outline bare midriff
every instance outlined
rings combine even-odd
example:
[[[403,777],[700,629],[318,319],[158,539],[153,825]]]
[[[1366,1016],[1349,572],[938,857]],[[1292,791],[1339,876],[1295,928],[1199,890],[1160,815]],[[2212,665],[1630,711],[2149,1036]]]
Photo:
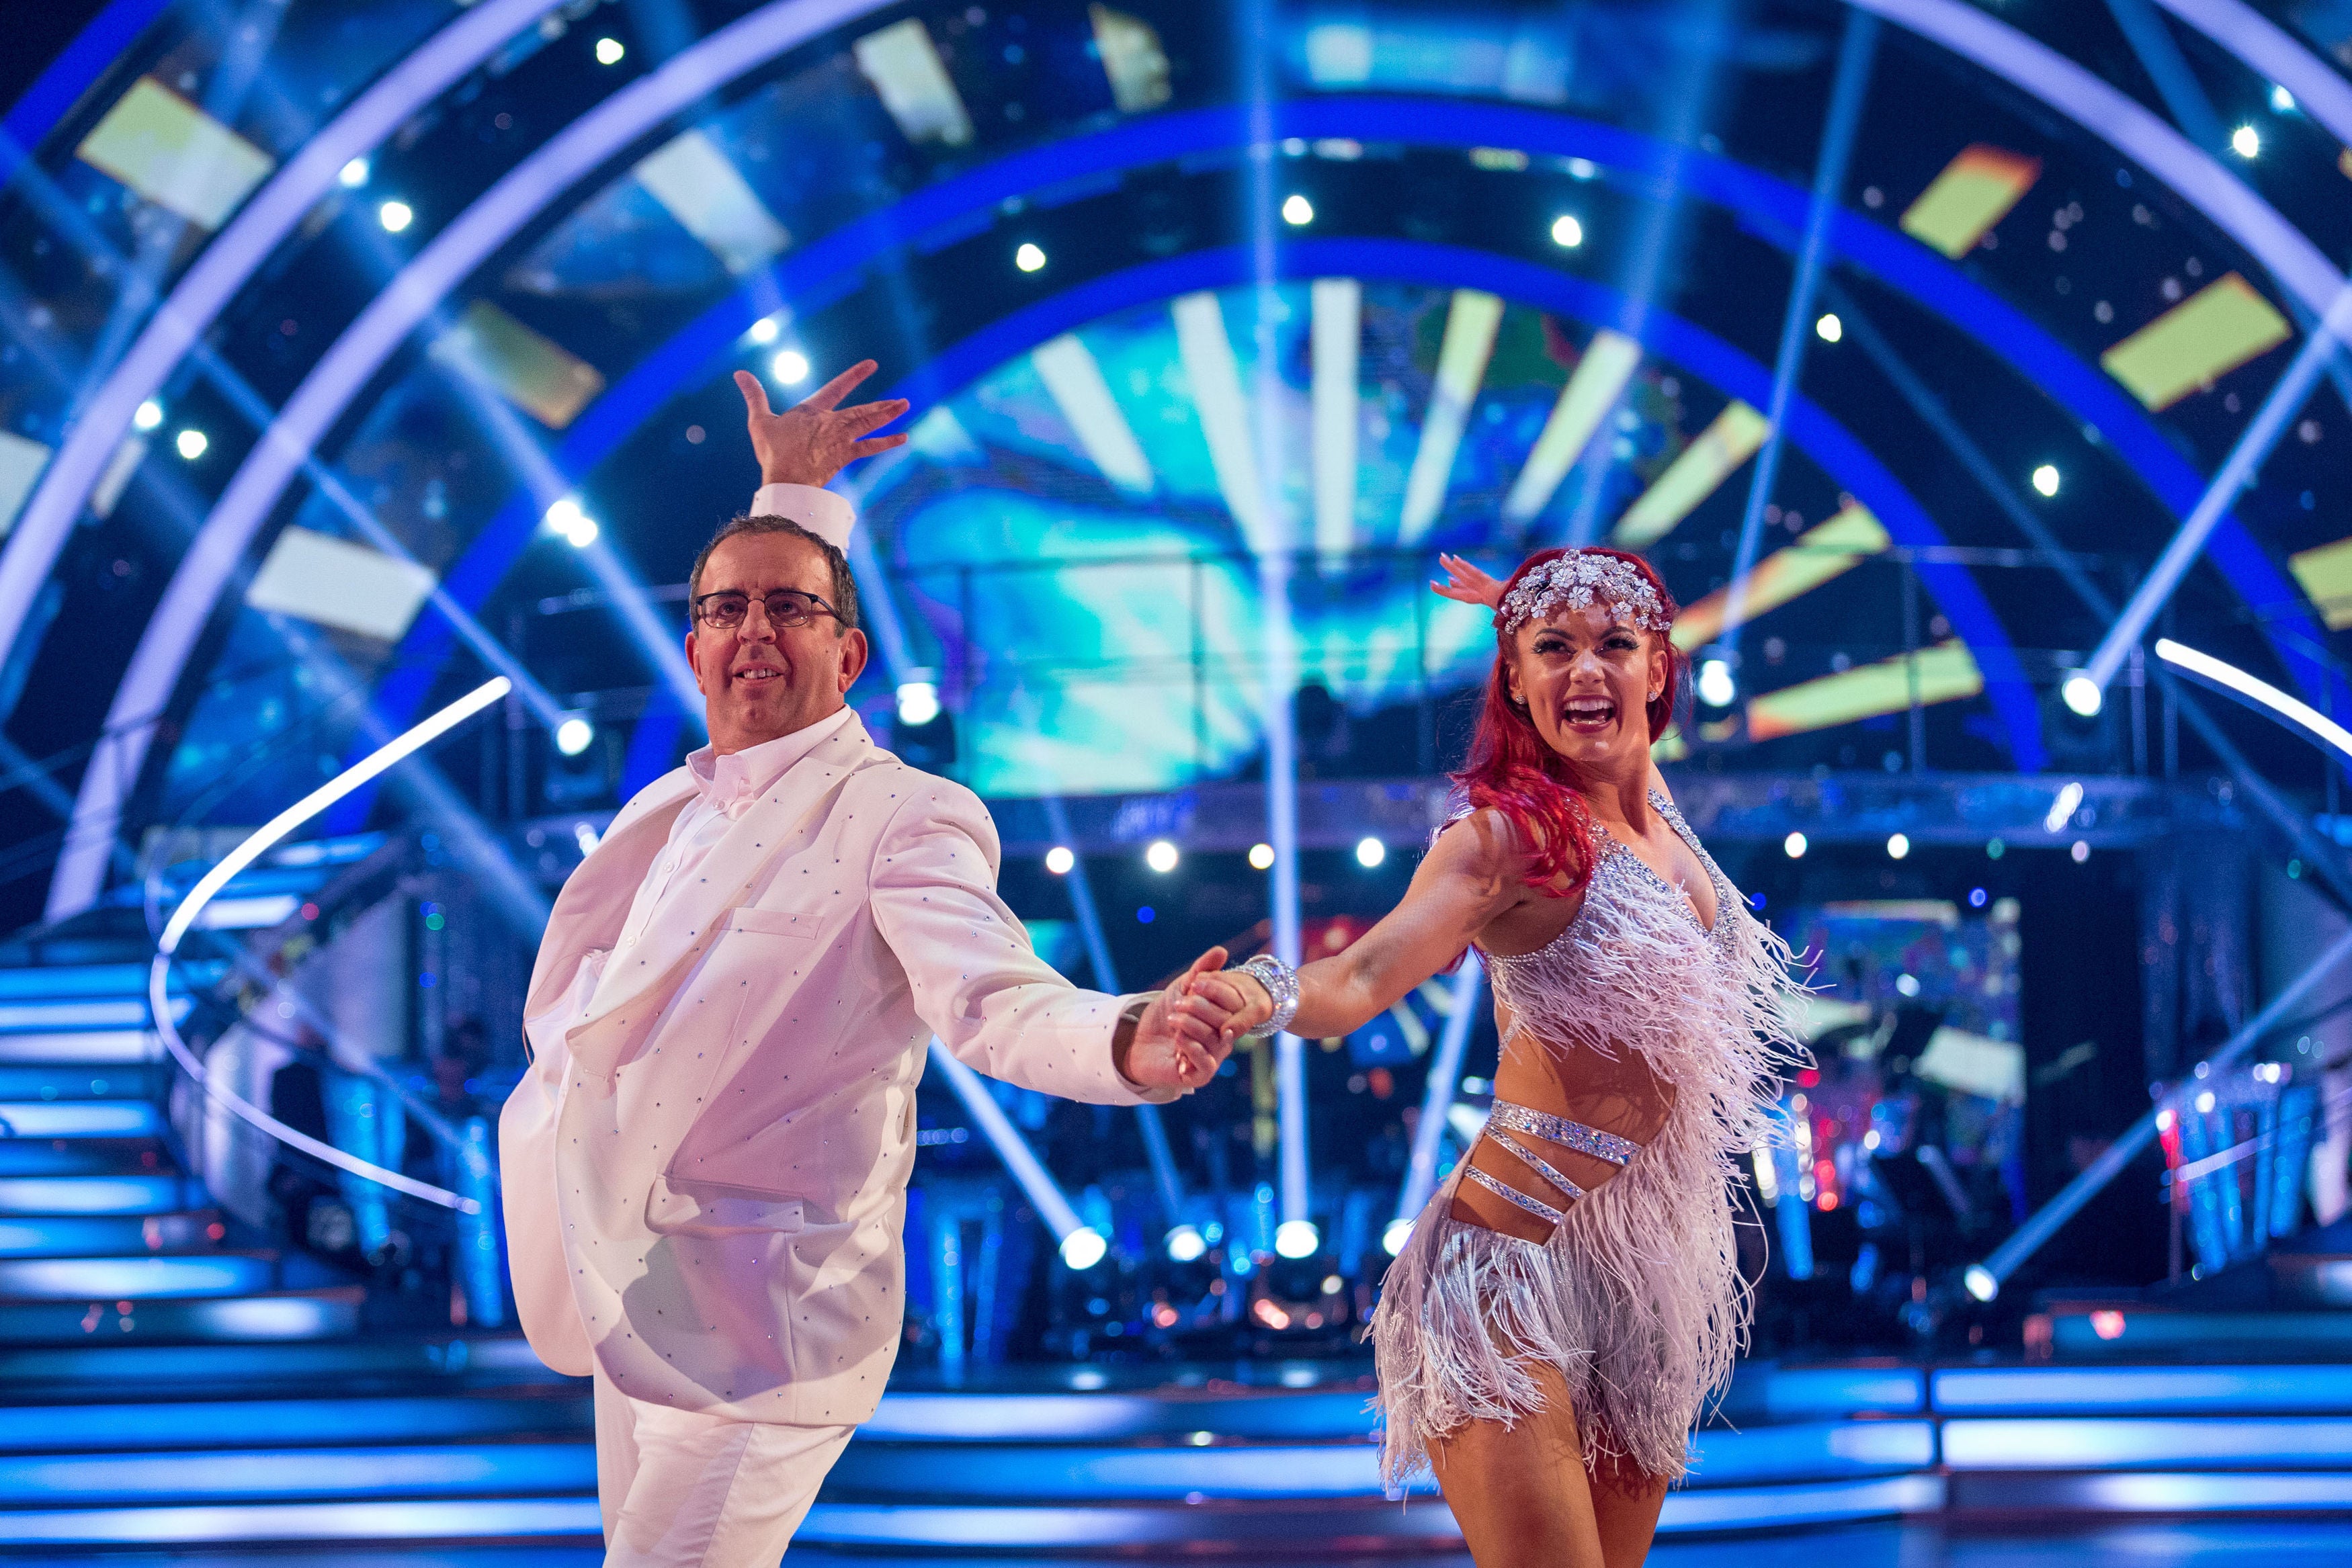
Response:
[[[1646,1145],[1664,1128],[1676,1092],[1637,1052],[1541,1041],[1530,1031],[1513,1034],[1516,1019],[1498,998],[1496,1009],[1497,1030],[1506,1042],[1495,1083],[1495,1096]],[[1548,1239],[1554,1227],[1471,1182],[1457,1184],[1450,1212],[1451,1218],[1537,1243]],[[1473,1166],[1514,1189],[1559,1209],[1574,1207],[1562,1193],[1490,1138],[1480,1137],[1468,1156]],[[1591,1194],[1620,1173],[1620,1167],[1605,1160],[1525,1133],[1512,1134]]]

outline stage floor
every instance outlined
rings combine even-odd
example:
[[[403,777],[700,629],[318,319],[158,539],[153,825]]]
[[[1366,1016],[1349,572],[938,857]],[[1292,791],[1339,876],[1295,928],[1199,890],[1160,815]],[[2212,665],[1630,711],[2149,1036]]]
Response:
[[[2335,1568],[2352,1562],[2352,1521],[2223,1521],[2134,1524],[2049,1533],[2008,1531],[1957,1531],[1917,1524],[1853,1525],[1760,1536],[1659,1542],[1648,1560],[1653,1568],[1820,1568],[1828,1561],[1843,1568],[2210,1568],[2257,1561],[2265,1568]],[[596,1568],[602,1553],[593,1547],[531,1548],[480,1546],[372,1551],[246,1550],[231,1553],[139,1552],[5,1557],[10,1568],[57,1568],[100,1563],[110,1568],[230,1568],[261,1562],[278,1568]],[[969,1568],[970,1556],[845,1555],[803,1548],[790,1554],[791,1568]],[[1297,1568],[1471,1568],[1466,1554],[1297,1558]],[[1133,1556],[1012,1558],[990,1555],[991,1568],[1101,1568],[1150,1560]]]

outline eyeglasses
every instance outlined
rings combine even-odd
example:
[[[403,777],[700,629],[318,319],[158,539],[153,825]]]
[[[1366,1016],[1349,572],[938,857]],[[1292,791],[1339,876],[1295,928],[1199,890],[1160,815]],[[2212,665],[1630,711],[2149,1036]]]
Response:
[[[800,629],[810,624],[821,615],[839,619],[839,613],[822,597],[796,590],[779,590],[760,597],[770,625],[778,630]],[[753,597],[739,591],[722,591],[700,596],[692,602],[695,618],[714,630],[731,630],[743,624]]]

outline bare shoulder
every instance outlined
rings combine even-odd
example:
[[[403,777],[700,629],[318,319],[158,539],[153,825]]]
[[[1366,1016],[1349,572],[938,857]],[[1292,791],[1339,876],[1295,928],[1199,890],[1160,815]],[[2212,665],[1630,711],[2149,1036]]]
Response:
[[[1423,862],[1424,869],[1443,875],[1469,879],[1493,889],[1517,885],[1524,878],[1528,851],[1523,832],[1505,812],[1493,808],[1483,808],[1454,820],[1441,831]]]

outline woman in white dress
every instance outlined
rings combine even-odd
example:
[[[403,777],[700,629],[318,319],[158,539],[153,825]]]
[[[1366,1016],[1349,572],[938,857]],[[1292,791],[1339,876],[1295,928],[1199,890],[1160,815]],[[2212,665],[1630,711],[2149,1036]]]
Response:
[[[1225,1027],[1328,1038],[1359,1028],[1475,945],[1492,974],[1502,1051],[1489,1124],[1421,1216],[1387,1276],[1374,1326],[1389,1483],[1431,1467],[1481,1568],[1633,1568],[1647,1553],[1665,1490],[1685,1471],[1685,1438],[1744,1342],[1750,1300],[1737,1267],[1729,1190],[1737,1157],[1767,1137],[1778,1077],[1803,1057],[1788,1026],[1789,951],[1750,913],[1675,810],[1651,762],[1651,745],[1670,722],[1688,666],[1668,639],[1675,605],[1646,562],[1622,551],[1593,549],[1538,552],[1503,585],[1450,559],[1446,596],[1496,606],[1497,653],[1468,765],[1456,776],[1465,809],[1438,836],[1398,907],[1342,954],[1292,971],[1264,956],[1247,965],[1249,1006]]]

